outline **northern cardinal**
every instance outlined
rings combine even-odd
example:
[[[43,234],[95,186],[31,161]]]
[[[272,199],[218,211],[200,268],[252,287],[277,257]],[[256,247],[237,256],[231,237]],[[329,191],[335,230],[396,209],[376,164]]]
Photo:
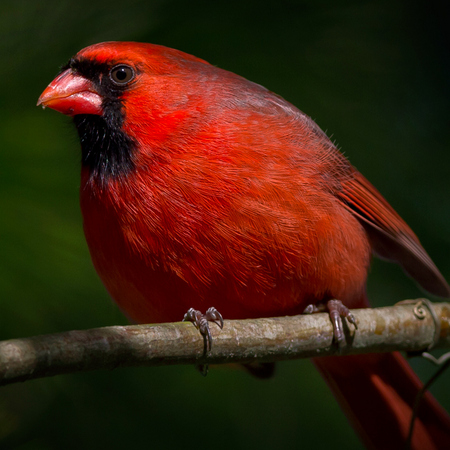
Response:
[[[203,311],[213,305],[227,320],[299,314],[310,305],[324,305],[339,315],[352,317],[346,308],[368,307],[365,286],[371,253],[396,262],[427,291],[440,297],[450,297],[450,288],[410,228],[375,189],[347,160],[312,120],[288,102],[263,87],[188,54],[162,46],[129,42],[108,42],[87,47],[74,56],[41,95],[38,103],[73,117],[81,141],[82,163],[80,192],[85,234],[95,268],[112,297],[129,317],[140,323],[178,321],[190,307]],[[399,449],[404,445],[411,416],[411,407],[421,383],[399,353],[322,358],[314,360],[366,445],[375,449]],[[412,449],[450,449],[450,420],[431,395],[424,396],[412,442]],[[205,318],[218,321],[217,313]],[[332,298],[342,301],[333,308]]]

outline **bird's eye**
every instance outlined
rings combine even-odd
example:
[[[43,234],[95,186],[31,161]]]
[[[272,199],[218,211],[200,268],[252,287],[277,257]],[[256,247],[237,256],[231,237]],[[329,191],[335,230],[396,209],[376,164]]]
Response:
[[[112,68],[110,72],[110,78],[114,84],[119,85],[125,85],[131,81],[135,77],[135,73],[133,69],[129,66],[125,65],[119,65]]]

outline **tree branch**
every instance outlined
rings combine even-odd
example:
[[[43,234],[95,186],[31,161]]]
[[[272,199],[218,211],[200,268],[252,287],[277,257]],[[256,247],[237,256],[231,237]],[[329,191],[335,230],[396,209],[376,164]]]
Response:
[[[257,360],[263,362],[331,355],[399,351],[413,352],[426,350],[436,340],[435,347],[450,347],[450,303],[430,304],[437,317],[438,329],[429,310],[423,305],[417,310],[418,305],[411,304],[384,308],[352,310],[359,326],[356,333],[352,325],[346,326],[347,346],[341,353],[333,343],[332,327],[327,314],[321,314],[246,320],[226,320],[222,332],[212,323],[211,328],[214,341],[212,351],[206,358],[203,354],[203,339],[191,323],[186,322],[148,325],[118,326],[16,339],[0,342],[0,385],[61,374],[120,367],[186,364],[204,364],[243,363]]]

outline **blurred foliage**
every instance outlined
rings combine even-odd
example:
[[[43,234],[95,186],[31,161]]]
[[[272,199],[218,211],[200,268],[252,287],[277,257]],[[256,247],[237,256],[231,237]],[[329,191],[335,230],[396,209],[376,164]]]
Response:
[[[228,1],[134,0],[124,1],[49,0],[41,3],[28,0],[3,0],[0,18],[1,88],[0,97],[0,339],[125,323],[125,319],[109,299],[93,269],[84,239],[78,204],[79,149],[75,132],[68,118],[34,107],[38,96],[68,58],[84,46],[104,40],[133,40],[157,43],[184,50],[272,89],[312,116],[413,227],[446,278],[450,279],[450,220],[448,124],[449,79],[448,18],[443,1],[384,0],[380,1]],[[0,449],[39,449],[117,448],[143,446],[158,448],[317,448],[361,448],[359,443],[325,385],[309,361],[279,363],[276,378],[260,382],[237,370],[214,368],[204,379],[191,367],[122,370],[63,376],[5,387],[0,390]],[[391,304],[401,299],[423,295],[395,265],[374,261],[368,289],[374,305]],[[435,385],[434,393],[449,409],[449,373]],[[429,377],[434,368],[413,361],[421,376]]]

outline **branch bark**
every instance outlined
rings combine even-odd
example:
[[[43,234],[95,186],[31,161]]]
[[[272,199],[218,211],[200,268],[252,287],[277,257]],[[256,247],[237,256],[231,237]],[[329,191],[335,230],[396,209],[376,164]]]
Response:
[[[252,361],[263,362],[331,355],[399,351],[417,352],[426,350],[434,342],[434,347],[450,348],[450,303],[430,304],[437,318],[437,327],[430,311],[417,303],[384,308],[352,310],[359,327],[355,332],[353,325],[346,326],[347,347],[340,351],[333,343],[333,331],[328,315],[324,313],[311,315],[244,320],[226,320],[222,332],[212,323],[211,328],[214,341],[211,353],[204,357],[203,352],[203,339],[191,323],[184,322],[148,325],[118,326],[16,339],[0,342],[0,385],[61,374],[120,367],[186,364],[205,364],[244,363]]]

